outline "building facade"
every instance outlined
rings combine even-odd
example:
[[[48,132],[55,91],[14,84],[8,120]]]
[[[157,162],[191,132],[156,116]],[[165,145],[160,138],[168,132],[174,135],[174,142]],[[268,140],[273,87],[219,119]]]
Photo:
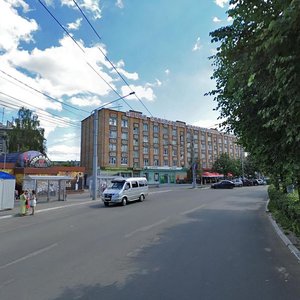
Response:
[[[104,108],[98,111],[98,139],[97,144],[98,154],[98,164],[102,175],[147,176],[149,182],[172,183],[184,178],[188,169],[195,163],[204,170],[210,170],[214,162],[221,153],[226,153],[232,158],[240,159],[244,152],[237,143],[236,137],[232,135],[222,133],[216,130],[203,128],[192,126],[180,121],[172,121],[148,116],[136,111],[123,112]],[[94,135],[93,116],[90,116],[82,121],[81,134],[81,164],[85,167],[87,174],[92,175],[93,159],[93,139]]]

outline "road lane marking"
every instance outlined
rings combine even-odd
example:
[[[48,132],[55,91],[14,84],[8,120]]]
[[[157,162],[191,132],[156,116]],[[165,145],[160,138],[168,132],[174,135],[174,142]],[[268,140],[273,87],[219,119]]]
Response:
[[[169,218],[164,218],[166,219],[163,219],[157,222],[147,226],[142,227],[125,235],[125,236],[123,237],[128,238],[132,236],[137,233],[142,232],[144,232],[153,228],[167,222]]]
[[[78,203],[74,204],[69,204],[67,205],[54,207],[48,208],[37,210],[36,209],[36,213],[39,213],[48,211],[55,210],[63,208],[76,206],[83,205],[91,203],[95,203],[95,200],[90,200],[92,201]]]
[[[59,244],[55,243],[46,247],[33,252],[25,256],[15,260],[11,262],[4,265],[0,266],[0,269],[3,269],[15,264],[16,264],[29,258],[36,256],[49,250],[57,246]]]
[[[179,213],[182,215],[186,215],[190,213],[194,212],[203,208],[204,206],[205,208],[205,204],[202,205],[197,207],[190,210]]]
[[[170,192],[173,190],[166,190],[162,191],[151,192],[148,194],[152,194],[161,193]]]
[[[5,281],[1,284],[0,285],[0,289],[1,289],[6,286],[16,281],[14,280],[16,279],[10,279],[6,281]]]

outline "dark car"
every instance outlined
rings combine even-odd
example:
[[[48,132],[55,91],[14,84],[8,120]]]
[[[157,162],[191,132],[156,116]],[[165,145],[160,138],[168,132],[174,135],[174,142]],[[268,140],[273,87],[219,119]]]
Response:
[[[243,184],[243,186],[253,186],[253,182],[251,180],[244,178],[243,180],[242,178]]]
[[[225,189],[231,189],[235,187],[235,184],[231,181],[227,180],[223,180],[217,183],[212,184],[211,187],[211,188],[218,189],[216,188]]]

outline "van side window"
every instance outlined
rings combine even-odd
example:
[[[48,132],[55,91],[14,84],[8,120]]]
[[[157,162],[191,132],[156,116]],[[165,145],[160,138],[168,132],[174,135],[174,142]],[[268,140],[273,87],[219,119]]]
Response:
[[[126,190],[130,189],[130,183],[126,183],[125,187],[125,191]]]
[[[145,186],[145,182],[143,181],[139,181],[139,185],[140,187],[144,187]]]
[[[131,185],[132,183],[132,188],[137,188],[138,186],[138,182],[136,181],[132,181]]]

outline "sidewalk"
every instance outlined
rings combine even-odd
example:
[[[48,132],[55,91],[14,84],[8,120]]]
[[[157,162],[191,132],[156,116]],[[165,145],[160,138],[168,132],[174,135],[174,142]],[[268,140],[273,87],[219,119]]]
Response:
[[[74,205],[82,203],[86,203],[90,201],[95,201],[95,202],[100,200],[96,200],[96,201],[91,198],[88,190],[83,191],[85,192],[80,193],[76,193],[68,194],[67,196],[67,200],[65,201],[52,200],[48,201],[44,198],[40,199],[37,200],[36,213],[43,211],[62,208],[62,207]],[[5,218],[18,217],[20,212],[19,201],[20,200],[15,200],[14,207],[13,209],[4,210],[0,211],[0,220]],[[30,213],[31,209],[29,209]]]

